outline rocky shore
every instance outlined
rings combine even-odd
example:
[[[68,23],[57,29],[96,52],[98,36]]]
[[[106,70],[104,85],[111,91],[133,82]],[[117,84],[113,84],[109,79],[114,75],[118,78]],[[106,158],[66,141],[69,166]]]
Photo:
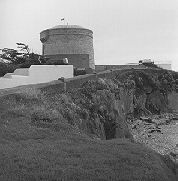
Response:
[[[127,123],[128,121],[129,128],[136,142],[145,144],[145,145],[159,153],[163,155],[169,155],[174,162],[178,163],[178,113],[166,113],[168,114],[154,115],[146,116],[135,119],[128,119]]]

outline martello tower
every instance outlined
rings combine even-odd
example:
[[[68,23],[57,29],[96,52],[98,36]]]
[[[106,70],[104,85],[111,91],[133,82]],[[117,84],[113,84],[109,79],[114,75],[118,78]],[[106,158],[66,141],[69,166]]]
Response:
[[[75,66],[73,67],[80,68],[90,68],[94,69],[95,67],[94,59],[93,38],[93,33],[91,30],[83,28],[83,27],[75,25],[61,25],[45,30],[40,33],[40,39],[43,45],[42,50],[42,54],[50,58],[51,62],[52,61],[60,60],[64,58],[68,58],[69,64],[71,64]]]

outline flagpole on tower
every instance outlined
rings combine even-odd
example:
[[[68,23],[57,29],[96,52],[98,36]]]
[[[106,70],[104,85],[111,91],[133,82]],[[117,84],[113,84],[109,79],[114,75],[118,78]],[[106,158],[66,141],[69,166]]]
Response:
[[[65,24],[65,17],[60,20],[63,21],[64,21],[64,26]]]

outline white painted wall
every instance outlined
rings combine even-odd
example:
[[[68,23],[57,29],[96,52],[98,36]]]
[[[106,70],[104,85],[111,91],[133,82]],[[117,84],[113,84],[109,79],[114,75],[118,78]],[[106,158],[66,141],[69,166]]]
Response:
[[[59,80],[57,79],[62,77],[67,78],[72,78],[73,76],[73,65],[33,65],[28,69],[16,69],[13,74],[11,72],[3,76],[5,77],[0,78],[0,89],[16,87],[16,86],[32,84],[43,83],[49,82],[55,80]]]
[[[29,78],[28,77],[24,77],[24,78],[17,79],[9,78],[11,79],[7,78],[0,78],[0,89],[9,88],[15,87],[21,85],[27,85],[29,82]]]
[[[169,70],[172,70],[172,68],[171,64],[157,64],[158,67]]]
[[[68,78],[72,78],[73,76],[73,65],[42,65],[32,65],[29,70],[30,82],[31,84],[38,83],[42,83],[49,82],[55,80],[59,80],[57,79],[61,77]]]

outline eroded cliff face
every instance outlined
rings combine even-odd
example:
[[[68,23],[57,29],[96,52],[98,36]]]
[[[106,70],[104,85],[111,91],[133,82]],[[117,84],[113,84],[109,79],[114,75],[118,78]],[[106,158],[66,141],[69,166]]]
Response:
[[[169,110],[171,110],[173,112],[178,112],[178,93],[174,91],[168,94],[168,106]]]
[[[116,76],[116,79],[120,80],[122,84],[123,83],[126,90],[132,90],[133,94],[133,102],[134,108],[133,115],[136,116],[151,114],[158,114],[167,112],[176,111],[177,109],[177,101],[178,95],[177,97],[178,87],[178,74],[175,72],[168,71],[164,70],[160,70],[159,72],[155,73],[149,72],[151,73],[147,73],[143,71],[135,70],[130,70],[132,71],[128,72]]]
[[[132,136],[129,132],[126,122],[128,117],[138,117],[142,115],[159,114],[176,110],[176,104],[174,98],[176,97],[177,85],[175,80],[176,76],[174,76],[169,72],[162,72],[155,74],[149,74],[142,71],[131,70],[116,76],[111,79],[103,79],[89,80],[79,89],[74,90],[67,94],[67,95],[77,107],[79,107],[81,112],[84,112],[82,116],[77,113],[81,121],[81,125],[78,125],[79,128],[89,135],[96,138],[103,139],[126,138],[132,138]]]
[[[129,137],[132,138],[128,130],[126,122],[127,117],[138,117],[142,115],[159,114],[169,112],[173,112],[178,110],[177,104],[178,100],[177,87],[178,89],[178,79],[177,73],[163,70],[157,73],[153,74],[152,73],[148,74],[143,71],[136,70],[132,70],[119,75],[118,75],[111,79],[99,79],[95,81],[88,81],[81,89],[85,95],[88,95],[88,99],[90,96],[90,101],[94,103],[96,107],[92,110],[90,110],[90,115],[95,114],[98,119],[91,119],[94,123],[93,125],[97,125],[95,122],[97,121],[101,127],[97,127],[100,133],[98,136],[103,139],[108,139]],[[101,106],[96,106],[95,102],[96,96],[98,99],[98,104]],[[90,126],[90,128],[95,130],[94,126]]]
[[[85,83],[82,88],[71,92],[70,95],[73,102],[83,110],[85,110],[87,116],[83,117],[82,120],[83,123],[81,129],[84,130],[87,134],[95,136],[101,139],[127,138],[131,138],[132,137],[129,131],[125,120],[128,113],[133,111],[133,103],[132,105],[133,95],[131,94],[129,95],[124,89],[121,84],[118,84],[111,80],[99,79],[95,81],[92,80]]]

